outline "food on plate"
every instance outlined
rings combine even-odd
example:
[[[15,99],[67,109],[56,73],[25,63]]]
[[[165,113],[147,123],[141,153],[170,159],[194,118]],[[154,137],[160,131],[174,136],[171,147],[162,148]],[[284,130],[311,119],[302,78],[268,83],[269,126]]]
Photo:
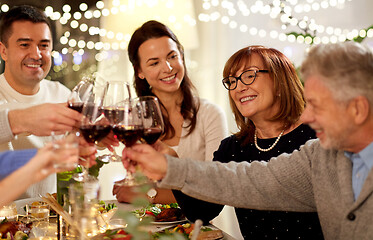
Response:
[[[101,200],[99,203],[99,208],[97,209],[101,212],[99,213],[104,213],[108,212],[113,209],[117,208],[116,204],[114,203],[110,203],[106,204],[105,202]]]
[[[103,240],[101,239],[108,240],[112,239],[119,240],[131,240],[132,236],[122,229],[118,229],[120,230],[107,230],[106,232],[99,234],[92,238],[92,240]]]
[[[98,224],[101,226],[108,224],[109,220],[113,217],[117,210],[118,209],[115,203],[110,203],[106,204],[104,201],[100,201],[99,204],[98,210],[100,214],[99,213],[100,217],[96,220],[98,220]]]
[[[153,239],[156,240],[160,239],[163,236],[168,236],[176,233],[181,234],[187,239],[191,239],[192,236],[194,231],[194,224],[188,223],[184,224],[180,224],[175,227],[169,228],[171,229],[166,229],[160,232],[153,234]],[[223,238],[223,235],[221,230],[214,230],[208,227],[203,226],[201,228],[197,238],[199,240],[214,240]]]
[[[0,237],[3,239],[10,239],[19,240],[28,239],[28,234],[30,234],[32,223],[28,224],[23,223],[19,221],[11,221],[9,222],[5,220],[0,223]]]
[[[184,223],[186,224],[180,224],[175,227],[171,229],[170,230],[171,234],[172,233],[176,232],[186,234],[188,236],[190,235],[194,228],[194,224],[188,223]]]
[[[35,201],[31,203],[31,206],[34,207],[38,207],[39,206],[44,208],[45,207],[46,208],[47,207],[47,203],[42,201]]]
[[[155,222],[170,222],[184,220],[185,218],[184,214],[182,212],[177,203],[173,203],[169,204],[150,204],[147,206],[143,208],[134,211],[135,215],[140,218],[145,217],[153,217]]]
[[[221,230],[212,230],[208,231],[201,231],[198,236],[197,239],[198,240],[212,240],[221,239],[223,238],[223,234]]]
[[[155,215],[155,221],[158,222],[166,222],[177,221],[182,219],[185,218],[185,217],[181,209],[179,208],[168,208],[163,210],[157,215]]]

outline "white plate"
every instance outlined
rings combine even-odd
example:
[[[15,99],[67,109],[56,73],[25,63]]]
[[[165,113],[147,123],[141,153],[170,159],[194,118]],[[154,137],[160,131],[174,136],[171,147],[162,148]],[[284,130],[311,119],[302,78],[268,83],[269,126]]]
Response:
[[[32,198],[22,199],[14,201],[17,207],[17,213],[20,215],[25,215],[26,213],[24,207],[27,205],[25,204],[30,204],[36,201],[41,201],[43,200],[39,197],[34,197],[36,198]]]
[[[42,201],[41,197],[34,197],[36,198],[32,198],[22,199],[14,201],[16,205],[17,209],[17,212],[19,216],[26,216],[25,206],[28,204],[32,204],[33,202]],[[48,216],[51,218],[56,217],[56,214]]]

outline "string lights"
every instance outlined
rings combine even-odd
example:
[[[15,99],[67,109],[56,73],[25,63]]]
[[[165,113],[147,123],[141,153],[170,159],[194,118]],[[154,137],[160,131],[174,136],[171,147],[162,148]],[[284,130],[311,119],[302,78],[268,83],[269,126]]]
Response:
[[[235,1],[223,0],[203,0],[202,7],[206,11],[198,16],[198,19],[203,22],[217,21],[220,19],[221,22],[233,29],[238,28],[241,32],[260,37],[270,37],[282,41],[297,42],[301,44],[312,44],[341,42],[358,38],[373,37],[373,29],[355,29],[351,30],[347,29],[335,28],[331,26],[325,26],[317,24],[315,20],[307,16],[303,16],[301,19],[297,19],[293,14],[305,13],[333,7],[336,8],[343,8],[347,2],[351,2],[353,0],[323,0],[319,1],[313,0],[308,0],[298,3],[298,0],[274,0],[270,1],[266,4],[261,0],[256,1],[255,3],[249,6],[242,0]],[[278,18],[282,24],[280,31],[275,29],[268,31],[254,27],[250,27],[244,23],[238,24],[234,19],[238,12],[244,17],[254,14],[258,14],[269,15],[270,18],[274,19]],[[286,33],[290,27],[298,27],[301,33],[291,32],[293,33]],[[325,36],[318,37],[322,34]]]
[[[317,24],[315,20],[305,15],[313,11],[318,11],[322,9],[335,8],[343,8],[350,0],[270,0],[266,2],[263,0],[258,0],[249,6],[244,0],[202,0],[202,6],[203,12],[199,14],[198,20],[202,22],[210,22],[219,21],[233,29],[239,29],[240,32],[261,37],[268,37],[282,41],[296,42],[302,44],[314,44],[345,41],[359,37],[363,38],[368,37],[373,37],[373,29],[343,29]],[[53,58],[60,68],[64,69],[60,61],[61,55],[72,54],[74,59],[81,58],[86,50],[95,50],[99,52],[94,58],[98,61],[102,61],[108,55],[103,52],[111,50],[122,50],[126,49],[132,33],[128,32],[115,32],[95,26],[90,26],[86,23],[93,19],[98,19],[112,15],[124,14],[137,8],[141,8],[145,6],[150,8],[162,3],[167,7],[171,7],[175,4],[173,0],[159,0],[155,1],[147,0],[128,0],[126,4],[122,4],[120,0],[112,0],[110,7],[100,0],[96,2],[94,9],[90,9],[86,3],[82,3],[78,6],[80,11],[71,12],[71,6],[66,4],[62,7],[62,11],[58,11],[49,6],[44,9],[46,14],[52,21],[57,21],[62,25],[81,32],[78,38],[71,37],[70,31],[65,31],[59,39],[60,44],[63,46],[61,52],[53,51]],[[254,14],[268,15],[271,19],[279,19],[281,23],[281,29],[276,29],[268,30],[262,29],[242,23],[237,22],[234,17],[239,14],[244,17]],[[108,40],[107,42],[99,41],[86,40],[82,37],[88,33],[89,36],[99,36]],[[195,26],[197,20],[189,16],[184,16],[183,21],[192,26]],[[302,33],[300,34],[288,32],[291,27],[297,27]],[[7,12],[10,7],[6,4],[2,4],[0,8],[2,12]],[[170,21],[174,21],[178,27],[175,16],[170,16]],[[304,15],[302,18],[296,18],[295,15]]]
[[[173,7],[174,3],[170,0],[165,1],[151,1],[147,0],[139,1],[128,1],[128,4],[122,4],[117,0],[113,0],[111,4],[112,6],[110,9],[106,7],[104,1],[96,1],[96,10],[88,9],[87,3],[82,3],[78,6],[81,12],[70,13],[71,9],[70,5],[64,5],[62,14],[49,6],[45,8],[45,12],[53,21],[58,21],[63,25],[68,25],[71,29],[78,30],[82,32],[78,39],[71,37],[70,31],[66,31],[59,39],[60,42],[64,47],[61,52],[63,54],[72,53],[71,48],[79,48],[82,53],[86,49],[90,50],[94,49],[98,51],[121,50],[126,49],[131,36],[132,32],[115,32],[95,26],[89,26],[82,20],[98,19],[103,16],[106,17],[112,14],[114,15],[119,14],[124,14],[129,11],[133,11],[137,8],[142,8],[145,4],[149,9],[162,2],[167,7]],[[99,41],[94,42],[92,41],[86,41],[81,37],[84,33],[88,33],[91,36],[99,36],[108,40],[107,42]],[[186,14],[183,19],[186,23],[192,26],[196,26],[196,20]],[[97,53],[95,58],[98,62],[104,59],[105,54]],[[175,23],[176,28],[181,24]],[[170,21],[172,21],[171,16],[170,17]]]

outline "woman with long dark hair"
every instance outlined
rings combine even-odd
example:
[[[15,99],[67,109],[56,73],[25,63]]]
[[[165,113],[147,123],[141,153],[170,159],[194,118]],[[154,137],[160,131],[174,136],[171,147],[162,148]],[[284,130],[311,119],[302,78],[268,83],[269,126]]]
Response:
[[[227,136],[227,128],[225,115],[219,107],[197,96],[196,90],[191,80],[188,76],[185,64],[184,49],[175,35],[166,25],[156,21],[148,21],[135,31],[131,38],[128,47],[129,58],[134,68],[134,86],[138,96],[156,96],[159,100],[165,125],[164,133],[161,138],[162,142],[173,148],[180,157],[196,159],[202,161],[211,161],[214,152],[218,147],[222,139]],[[154,189],[150,197],[151,202],[164,203],[176,202],[170,190]],[[135,194],[131,191],[131,187],[125,187],[114,187],[113,193],[116,194],[118,201],[130,202],[133,198]]]

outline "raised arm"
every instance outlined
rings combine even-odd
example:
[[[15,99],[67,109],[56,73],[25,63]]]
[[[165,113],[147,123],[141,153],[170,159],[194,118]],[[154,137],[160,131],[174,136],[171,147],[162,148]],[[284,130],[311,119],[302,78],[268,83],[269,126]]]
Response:
[[[313,142],[309,141],[308,147],[302,147],[302,151],[296,151],[292,154],[283,154],[276,158],[272,158],[269,162],[263,162],[255,161],[251,163],[243,162],[239,163],[231,162],[226,164],[218,162],[205,162],[191,161],[165,156],[157,152],[149,146],[145,145],[137,145],[132,148],[124,151],[124,157],[127,157],[136,162],[140,165],[144,173],[149,177],[156,180],[161,180],[158,185],[159,187],[179,190],[191,196],[202,199],[206,201],[240,207],[256,209],[303,211],[316,211],[315,206],[311,178],[311,161],[310,157],[318,146],[318,142]],[[127,168],[129,163],[124,162]],[[152,162],[147,160],[152,158]]]
[[[50,103],[46,103],[44,104],[36,105],[28,108],[22,109],[18,109],[10,110],[8,114],[9,124],[13,134],[15,135],[23,133],[27,133],[32,134],[38,136],[49,136],[52,131],[58,134],[62,134],[73,129],[74,126],[78,126],[78,124],[81,118],[81,114],[67,107],[66,103],[60,103],[56,104]]]
[[[47,144],[46,146],[38,150],[35,156],[32,157],[33,152],[29,152],[29,156],[30,158],[25,165],[21,167],[2,180],[0,182],[0,196],[2,196],[0,199],[0,206],[7,204],[15,199],[25,191],[26,191],[28,187],[37,182],[42,180],[57,170],[53,167],[53,163],[61,161],[65,162],[68,161],[72,161],[77,162],[78,160],[77,156],[78,152],[77,148],[62,152],[64,154],[56,154],[53,150],[52,144]],[[25,153],[17,151],[11,156],[20,156]]]

